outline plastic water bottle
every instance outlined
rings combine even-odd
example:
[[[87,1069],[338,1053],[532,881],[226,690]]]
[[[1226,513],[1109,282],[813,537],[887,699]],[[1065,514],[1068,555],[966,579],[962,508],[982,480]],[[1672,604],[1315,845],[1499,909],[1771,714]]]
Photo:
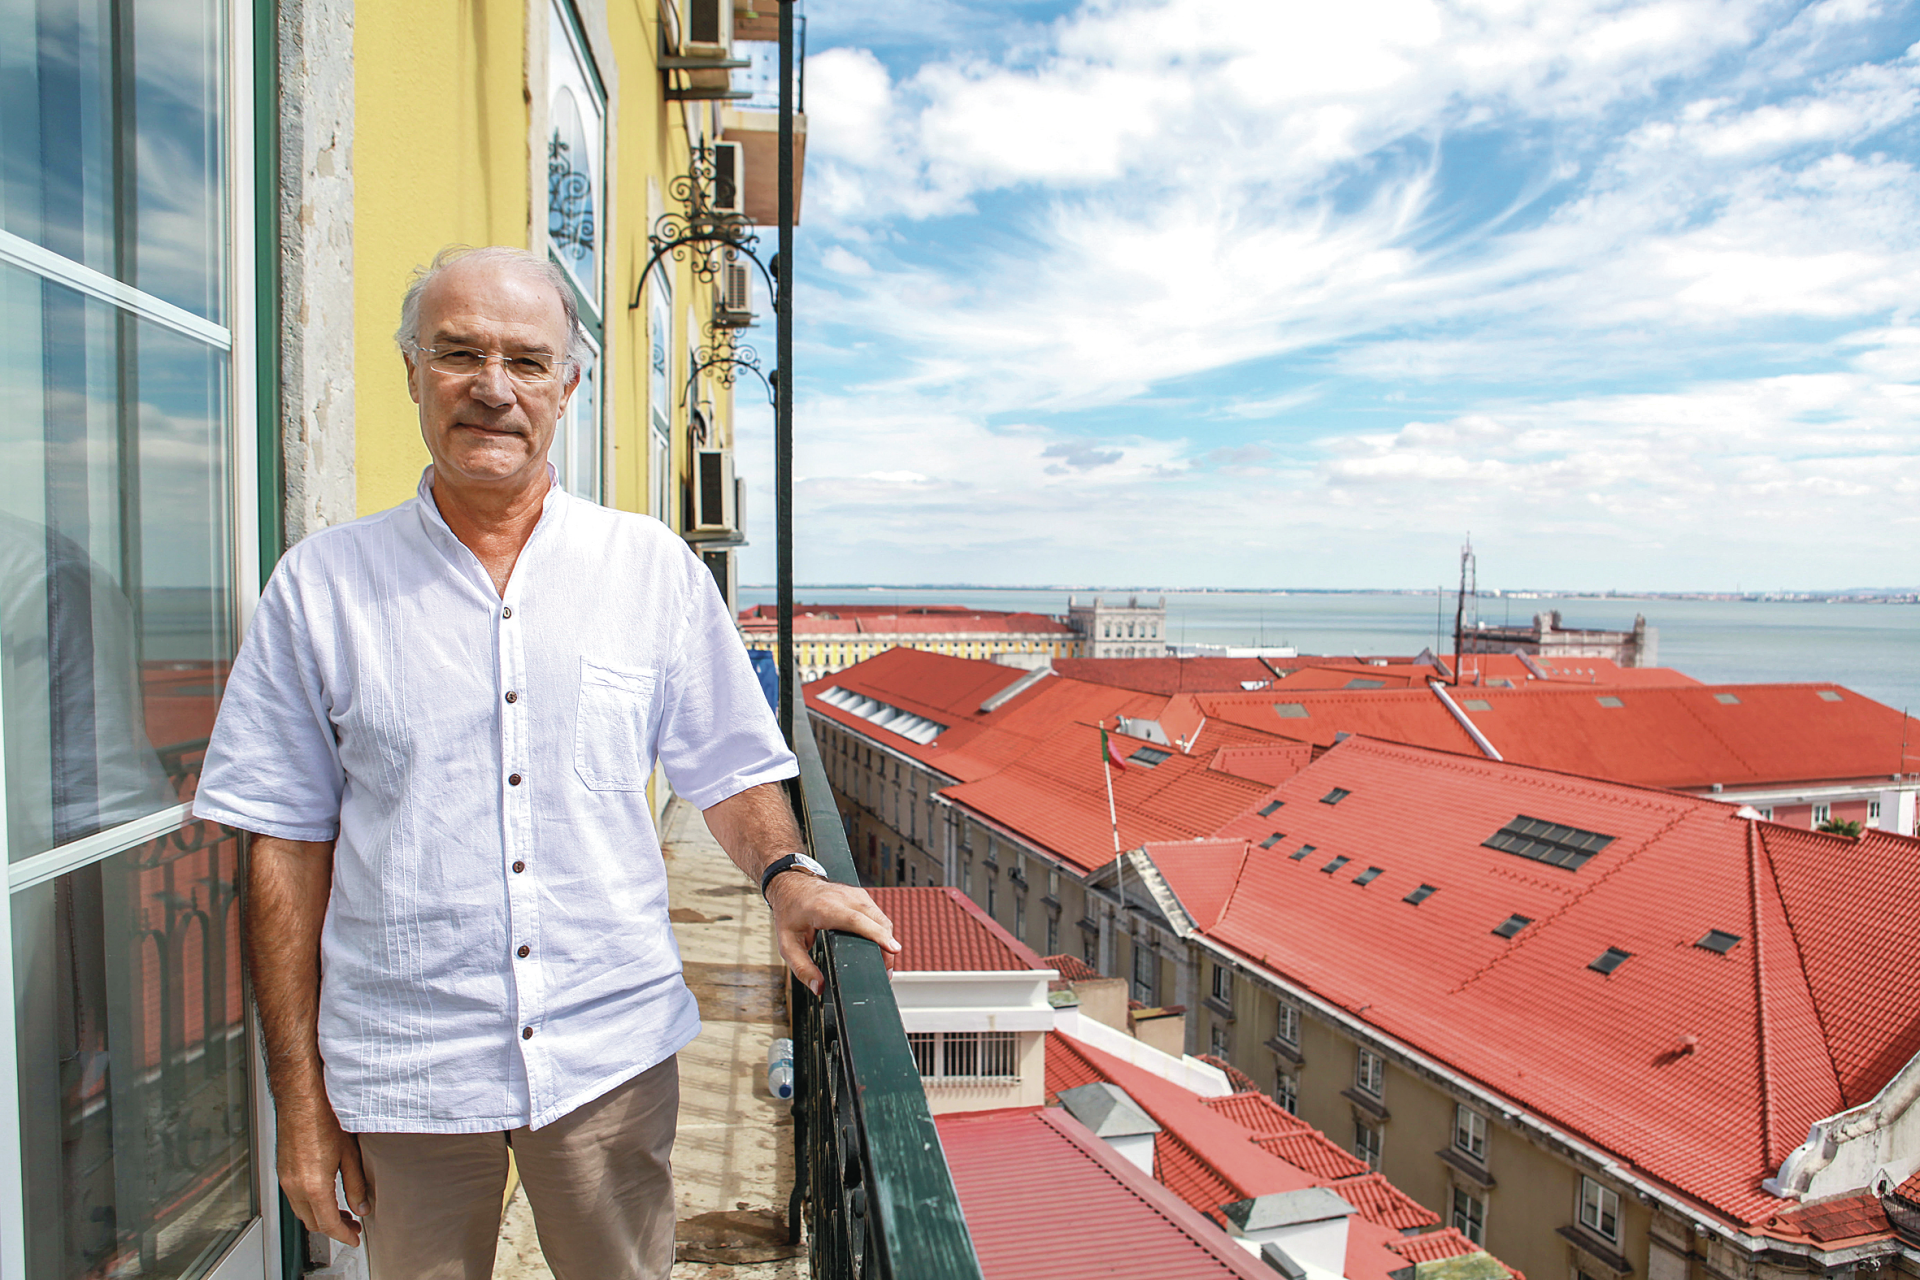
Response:
[[[767,1071],[769,1091],[777,1098],[790,1099],[793,1094],[793,1083],[794,1069],[792,1040],[787,1038],[774,1039],[769,1049]]]

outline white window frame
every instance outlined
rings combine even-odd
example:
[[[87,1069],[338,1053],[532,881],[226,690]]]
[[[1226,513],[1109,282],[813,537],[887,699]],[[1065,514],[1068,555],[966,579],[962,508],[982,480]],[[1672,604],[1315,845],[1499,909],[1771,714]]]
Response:
[[[1233,1001],[1233,971],[1223,964],[1216,963],[1212,966],[1211,981],[1212,998],[1231,1009]]]
[[[1578,1214],[1580,1225],[1600,1239],[1617,1244],[1619,1240],[1620,1200],[1619,1194],[1591,1177],[1582,1175]]]
[[[1231,1058],[1231,1029],[1217,1021],[1210,1025],[1210,1054],[1224,1061]]]
[[[1361,1047],[1357,1052],[1355,1079],[1355,1087],[1359,1092],[1376,1099],[1382,1098],[1384,1089],[1384,1057],[1370,1050]]]
[[[1484,1247],[1487,1209],[1487,1197],[1483,1194],[1456,1182],[1451,1188],[1449,1224],[1476,1245]]]
[[[995,1031],[937,1031],[908,1033],[908,1042],[924,1083],[978,1083],[1012,1082],[1020,1080],[1020,1054],[1019,1033]],[[1006,1071],[987,1071],[979,1068],[1004,1066]],[[963,1069],[970,1058],[975,1070]]]
[[[1812,819],[1811,826],[1816,829],[1831,820],[1831,804],[1817,803],[1812,806]]]
[[[1462,1102],[1457,1104],[1452,1149],[1483,1165],[1487,1160],[1488,1140],[1487,1118]]]
[[[1276,1066],[1275,1077],[1275,1084],[1272,1096],[1275,1102],[1290,1113],[1297,1115],[1299,1077],[1297,1072],[1285,1066]]]
[[[1276,1025],[1275,1038],[1281,1043],[1297,1047],[1299,1042],[1301,1019],[1301,1013],[1298,1005],[1283,999],[1277,1002]]]
[[[1380,1127],[1355,1119],[1355,1139],[1352,1154],[1372,1171],[1377,1171],[1381,1168],[1383,1153],[1383,1135]]]

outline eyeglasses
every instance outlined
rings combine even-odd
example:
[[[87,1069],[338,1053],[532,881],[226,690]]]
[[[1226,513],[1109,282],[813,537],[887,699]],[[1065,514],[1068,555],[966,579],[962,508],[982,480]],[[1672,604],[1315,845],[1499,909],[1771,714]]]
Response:
[[[515,382],[524,385],[543,384],[563,375],[566,368],[572,364],[570,360],[541,353],[491,353],[468,347],[431,348],[415,345],[415,350],[424,357],[429,368],[446,375],[458,377],[472,377],[484,370],[493,360],[498,359],[506,375]]]

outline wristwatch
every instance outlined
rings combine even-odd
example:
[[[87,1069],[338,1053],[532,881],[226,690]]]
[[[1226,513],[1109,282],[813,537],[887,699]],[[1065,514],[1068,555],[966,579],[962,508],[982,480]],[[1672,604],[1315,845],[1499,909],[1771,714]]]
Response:
[[[792,852],[775,859],[764,871],[761,882],[761,891],[764,899],[774,878],[785,871],[798,870],[807,872],[823,880],[831,879],[826,869],[819,861],[804,853]]]

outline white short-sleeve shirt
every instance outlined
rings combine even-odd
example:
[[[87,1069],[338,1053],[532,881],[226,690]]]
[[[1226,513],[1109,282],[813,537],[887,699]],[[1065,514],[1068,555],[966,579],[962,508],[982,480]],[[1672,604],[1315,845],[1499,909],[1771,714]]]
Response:
[[[545,1125],[676,1052],[700,1030],[668,919],[665,868],[644,789],[658,761],[674,791],[699,808],[798,772],[710,574],[685,544],[654,518],[602,508],[553,487],[502,598],[475,556],[447,528],[430,494],[430,468],[412,502],[311,536],[286,554],[269,582],[230,676],[193,805],[197,816],[269,836],[336,843],[331,897],[323,931],[319,1041],[330,1099],[347,1131],[461,1133]]]

